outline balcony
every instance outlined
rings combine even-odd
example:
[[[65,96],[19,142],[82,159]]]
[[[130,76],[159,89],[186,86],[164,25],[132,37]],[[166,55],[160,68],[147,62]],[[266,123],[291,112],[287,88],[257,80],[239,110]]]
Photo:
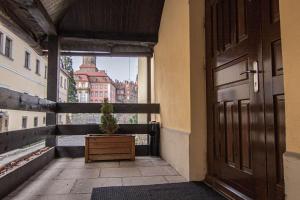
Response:
[[[98,187],[126,186],[162,184],[180,182],[185,182],[186,180],[181,176],[166,162],[156,157],[138,157],[136,161],[106,162],[89,163],[85,164],[83,158],[61,158],[53,160],[14,191],[7,196],[4,200],[11,200],[28,199],[32,200],[39,199],[70,199],[90,200],[92,189]]]

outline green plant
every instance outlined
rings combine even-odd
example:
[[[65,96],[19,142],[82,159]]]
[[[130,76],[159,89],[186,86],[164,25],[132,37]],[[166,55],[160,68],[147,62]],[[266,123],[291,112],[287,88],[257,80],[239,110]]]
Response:
[[[109,103],[108,104],[108,99],[104,99],[104,103],[101,108],[101,114],[102,112],[100,128],[105,134],[113,134],[117,131],[119,127],[117,123],[117,119],[113,116],[113,105]]]

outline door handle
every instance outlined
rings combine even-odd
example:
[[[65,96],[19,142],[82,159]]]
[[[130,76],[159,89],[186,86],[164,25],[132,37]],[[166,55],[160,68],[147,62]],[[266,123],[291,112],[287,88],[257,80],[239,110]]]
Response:
[[[259,90],[259,76],[258,63],[259,62],[255,61],[253,63],[253,69],[251,70],[247,70],[239,74],[241,75],[248,74],[246,75],[250,74],[253,74],[253,89],[256,94]]]

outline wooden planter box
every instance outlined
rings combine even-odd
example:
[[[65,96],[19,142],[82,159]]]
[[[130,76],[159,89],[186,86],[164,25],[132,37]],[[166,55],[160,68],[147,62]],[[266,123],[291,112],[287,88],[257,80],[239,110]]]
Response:
[[[99,135],[91,134],[92,135],[87,135],[85,138],[85,162],[99,161],[118,160],[135,160],[135,137],[130,135],[107,135],[103,134]]]

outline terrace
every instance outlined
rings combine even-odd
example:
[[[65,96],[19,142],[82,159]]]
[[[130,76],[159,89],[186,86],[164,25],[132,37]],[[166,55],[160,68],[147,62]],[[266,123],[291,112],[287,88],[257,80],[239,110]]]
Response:
[[[5,87],[0,86],[0,115],[3,119],[8,116],[1,110],[12,110],[16,112],[27,112],[46,113],[45,126],[0,132],[0,155],[6,155],[23,148],[21,158],[12,162],[0,177],[0,198],[9,199],[122,199],[112,195],[120,195],[125,199],[209,199],[230,199],[293,200],[299,197],[300,138],[299,134],[300,104],[299,90],[299,60],[300,26],[298,22],[300,3],[295,0],[285,1],[273,0],[267,1],[219,0],[24,0],[0,0],[0,24],[27,44],[37,55],[47,56],[48,66],[45,74],[47,87],[46,98],[42,98]],[[61,103],[59,97],[61,56],[126,57],[142,57],[145,62],[145,102],[125,104],[114,103],[114,114],[134,114],[146,116],[143,123],[129,124],[120,124],[118,134],[146,135],[146,143],[135,143],[136,160],[84,163],[85,146],[81,142],[65,146],[68,135],[81,138],[90,133],[100,133],[99,124],[60,124],[59,116],[63,114],[97,114],[103,103]],[[5,44],[0,30],[0,68],[21,56],[10,50],[14,43],[10,37],[5,36]],[[28,156],[26,147],[33,145],[38,150]],[[27,49],[25,55],[25,70],[30,70]],[[41,77],[40,60],[35,74]],[[12,79],[3,73],[0,79],[7,80]],[[39,147],[41,141],[45,142],[45,147]]]
[[[90,200],[92,189],[96,187],[126,186],[141,185],[163,184],[170,183],[185,182],[186,180],[181,176],[166,162],[156,157],[138,157],[136,161],[104,162],[89,163],[85,164],[83,158],[59,158],[52,161],[42,169],[37,172],[29,179],[4,199],[33,199],[67,199]]]

